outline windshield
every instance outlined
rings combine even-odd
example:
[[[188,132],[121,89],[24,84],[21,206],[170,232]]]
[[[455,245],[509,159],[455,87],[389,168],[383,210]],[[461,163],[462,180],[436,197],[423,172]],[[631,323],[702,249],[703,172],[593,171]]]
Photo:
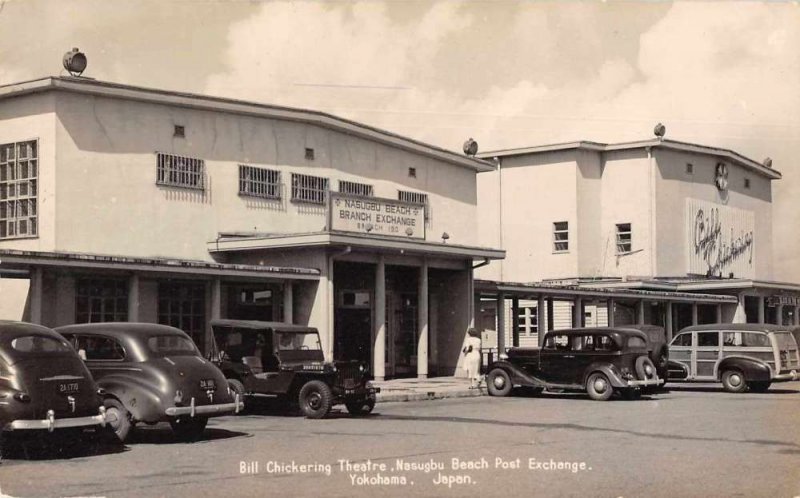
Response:
[[[198,355],[197,350],[193,342],[188,338],[179,335],[172,334],[168,335],[151,336],[147,341],[148,347],[152,352],[160,356],[179,355]]]
[[[35,335],[17,337],[11,341],[11,345],[14,350],[24,353],[36,354],[47,353],[68,353],[74,351],[70,345],[65,340],[61,340],[45,336]]]
[[[321,351],[321,346],[318,333],[295,333],[277,332],[277,347],[279,351],[312,350]]]

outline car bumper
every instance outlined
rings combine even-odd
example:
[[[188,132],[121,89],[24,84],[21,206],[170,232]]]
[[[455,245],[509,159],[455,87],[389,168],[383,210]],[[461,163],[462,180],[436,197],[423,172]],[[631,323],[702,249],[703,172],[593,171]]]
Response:
[[[105,426],[106,422],[105,407],[100,407],[98,415],[92,416],[65,418],[56,418],[53,411],[48,409],[47,418],[39,420],[16,420],[8,424],[4,430],[47,430],[51,432],[56,429],[75,427],[82,427],[98,425]]]
[[[624,381],[628,387],[641,387],[654,386],[658,386],[665,383],[665,380],[657,377],[655,379],[639,380],[630,380]]]
[[[190,405],[181,407],[170,407],[165,410],[166,415],[172,417],[189,415],[190,417],[199,416],[207,416],[220,415],[233,412],[237,413],[244,408],[244,403],[240,398],[239,394],[235,394],[235,402],[231,403],[195,406],[195,398],[191,398]]]
[[[773,376],[772,381],[792,381],[800,379],[800,375],[797,371],[793,370],[788,373],[784,373]]]

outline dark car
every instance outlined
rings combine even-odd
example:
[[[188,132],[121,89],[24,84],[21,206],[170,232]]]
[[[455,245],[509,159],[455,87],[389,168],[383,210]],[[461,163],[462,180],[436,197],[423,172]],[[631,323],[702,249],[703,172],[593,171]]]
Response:
[[[49,328],[22,322],[0,321],[0,431],[46,430],[51,432],[57,429],[105,425],[105,411],[94,380],[74,349],[64,339]]]
[[[669,350],[665,330],[663,327],[655,325],[634,325],[629,327],[643,332],[647,338],[647,347],[649,357],[656,367],[659,378],[666,380],[668,375]]]
[[[318,331],[314,328],[275,322],[234,320],[220,319],[211,322],[214,333],[214,339],[209,357],[218,365],[228,379],[233,390],[248,396],[263,395],[278,397],[290,403],[297,402],[302,413],[309,418],[324,418],[334,405],[343,403],[351,414],[357,415],[370,413],[375,405],[378,388],[372,387],[369,381],[367,364],[357,361],[325,362]]]
[[[487,379],[488,391],[493,396],[507,396],[515,386],[523,386],[539,391],[546,389],[586,391],[592,399],[604,401],[610,399],[615,391],[628,398],[639,397],[641,387],[660,385],[664,381],[658,377],[655,366],[648,356],[647,339],[640,330],[622,328],[581,328],[552,331],[545,335],[543,348],[512,348],[496,362],[489,366]]]
[[[726,391],[738,393],[746,391],[761,392],[768,390],[772,382],[782,382],[800,379],[800,352],[792,328],[777,325],[759,324],[722,324],[695,325],[683,329],[673,338],[670,347],[672,357],[669,363],[669,382],[721,382]]]
[[[231,392],[221,371],[210,362],[203,358],[188,335],[176,328],[153,324],[120,322],[64,326],[57,329],[78,351],[99,385],[105,392],[104,402],[109,423],[123,442],[137,422],[152,424],[168,421],[179,439],[191,440],[203,433],[209,417],[238,412],[243,405],[236,394]]]

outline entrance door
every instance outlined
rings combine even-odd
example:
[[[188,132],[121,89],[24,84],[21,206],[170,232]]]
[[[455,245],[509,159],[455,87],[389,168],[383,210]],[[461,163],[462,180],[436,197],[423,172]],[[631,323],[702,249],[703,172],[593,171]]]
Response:
[[[339,360],[356,360],[364,362],[371,367],[371,335],[372,325],[371,308],[343,308],[336,308],[335,325],[334,359]]]
[[[414,377],[417,373],[417,295],[413,293],[387,293],[387,323],[388,357],[387,374],[396,377]]]

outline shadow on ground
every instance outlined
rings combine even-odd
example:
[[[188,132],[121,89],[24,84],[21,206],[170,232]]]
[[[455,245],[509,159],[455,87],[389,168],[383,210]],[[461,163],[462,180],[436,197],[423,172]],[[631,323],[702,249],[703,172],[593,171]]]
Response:
[[[75,430],[62,430],[49,433],[41,431],[23,432],[3,435],[2,456],[3,460],[54,460],[84,458],[124,452],[128,449],[118,441],[115,436],[102,429]]]

